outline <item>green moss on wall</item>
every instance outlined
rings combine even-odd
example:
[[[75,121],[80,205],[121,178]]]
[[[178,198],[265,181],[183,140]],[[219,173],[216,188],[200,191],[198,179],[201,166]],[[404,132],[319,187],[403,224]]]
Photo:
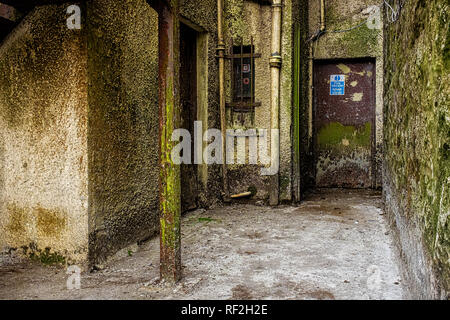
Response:
[[[240,41],[241,38],[247,41],[250,35],[248,31],[248,25],[246,24],[246,20],[244,16],[244,0],[227,0],[224,5],[225,15],[225,29],[228,34],[233,37],[234,41]]]
[[[371,123],[367,123],[363,126],[359,128],[352,126],[345,126],[340,123],[332,122],[327,125],[320,130],[317,136],[319,146],[324,147],[348,148],[363,147],[367,147],[371,145],[371,141],[372,127]]]
[[[424,1],[414,0],[407,2],[399,22],[387,25],[385,29],[386,52],[385,57],[385,144],[386,184],[391,187],[396,202],[387,203],[388,207],[398,202],[398,208],[392,208],[398,221],[406,221],[410,226],[417,225],[420,232],[417,237],[423,238],[427,254],[426,263],[431,266],[440,282],[437,288],[422,282],[423,292],[440,291],[442,296],[448,295],[450,288],[450,161],[448,156],[450,141],[450,76],[448,61],[450,20],[448,0]],[[423,271],[413,269],[415,256],[410,252],[406,252],[407,260],[412,275]],[[418,245],[417,239],[408,239],[412,246]],[[400,229],[405,227],[399,224]]]
[[[367,54],[367,52],[376,52],[378,44],[378,38],[380,34],[380,31],[373,29],[369,29],[366,24],[352,31],[344,33],[342,39],[342,44],[348,56],[363,56]]]
[[[379,5],[379,1],[369,0],[359,1],[353,0],[348,2],[344,5],[340,2],[327,1],[325,23],[327,32],[314,44],[314,56],[319,59],[334,58],[379,57],[382,53],[382,29],[371,29],[363,22],[367,21],[368,16],[362,13],[364,10],[373,5]],[[319,30],[320,26],[320,7],[318,1],[310,1],[311,8],[310,15],[310,34],[313,34]],[[344,32],[335,32],[349,29],[361,24],[360,27]]]

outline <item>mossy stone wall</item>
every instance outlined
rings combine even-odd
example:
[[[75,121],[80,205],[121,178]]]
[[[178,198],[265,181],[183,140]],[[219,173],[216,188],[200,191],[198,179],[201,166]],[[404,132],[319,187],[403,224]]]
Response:
[[[398,231],[397,237],[406,265],[405,274],[415,295],[422,298],[448,298],[450,290],[450,53],[450,6],[447,0],[413,0],[405,2],[399,21],[391,24],[387,23],[385,29],[385,84],[384,107],[385,120],[384,193],[387,211],[392,222]]]

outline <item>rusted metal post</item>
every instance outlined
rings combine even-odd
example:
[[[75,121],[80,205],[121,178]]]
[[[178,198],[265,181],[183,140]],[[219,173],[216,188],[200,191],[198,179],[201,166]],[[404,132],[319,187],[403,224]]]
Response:
[[[180,166],[173,163],[171,153],[175,143],[171,141],[172,132],[178,128],[181,122],[181,116],[179,92],[179,35],[178,0],[173,0],[168,3],[162,1],[158,2],[159,23],[159,89],[160,153],[160,237],[160,273],[161,279],[170,282],[177,282],[181,277],[181,232],[180,228],[181,202]]]

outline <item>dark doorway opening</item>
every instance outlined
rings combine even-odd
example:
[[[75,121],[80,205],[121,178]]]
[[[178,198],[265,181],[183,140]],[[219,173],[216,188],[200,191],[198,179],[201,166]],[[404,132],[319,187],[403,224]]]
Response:
[[[314,109],[313,132],[315,183],[316,187],[371,188],[375,187],[376,176],[375,159],[375,61],[370,59],[362,60],[327,60],[314,62]]]
[[[180,22],[180,92],[181,114],[181,128],[188,130],[193,138],[194,136],[194,123],[197,119],[197,42],[198,34],[195,30]],[[193,164],[181,164],[181,208],[183,212],[196,209],[198,206],[198,180],[197,165]],[[192,138],[191,153],[191,159],[194,159],[194,143]]]

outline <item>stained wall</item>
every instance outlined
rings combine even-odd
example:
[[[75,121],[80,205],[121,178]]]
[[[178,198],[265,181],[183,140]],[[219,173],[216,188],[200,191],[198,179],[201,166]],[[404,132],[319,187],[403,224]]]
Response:
[[[66,25],[66,6],[40,6],[31,12],[0,45],[0,247],[17,249],[24,253],[45,263],[62,262],[79,262],[87,259],[88,241],[88,129],[87,124],[88,110],[87,87],[87,49],[84,34],[77,30],[69,30]]]
[[[442,0],[424,1],[415,0],[406,2],[398,22],[385,25],[385,65],[384,74],[385,80],[384,111],[385,129],[384,146],[385,150],[384,163],[384,179],[383,188],[386,210],[396,233],[398,246],[401,251],[404,262],[404,273],[414,297],[423,299],[438,298],[448,299],[450,290],[450,100],[450,24],[450,9],[448,1]]]

